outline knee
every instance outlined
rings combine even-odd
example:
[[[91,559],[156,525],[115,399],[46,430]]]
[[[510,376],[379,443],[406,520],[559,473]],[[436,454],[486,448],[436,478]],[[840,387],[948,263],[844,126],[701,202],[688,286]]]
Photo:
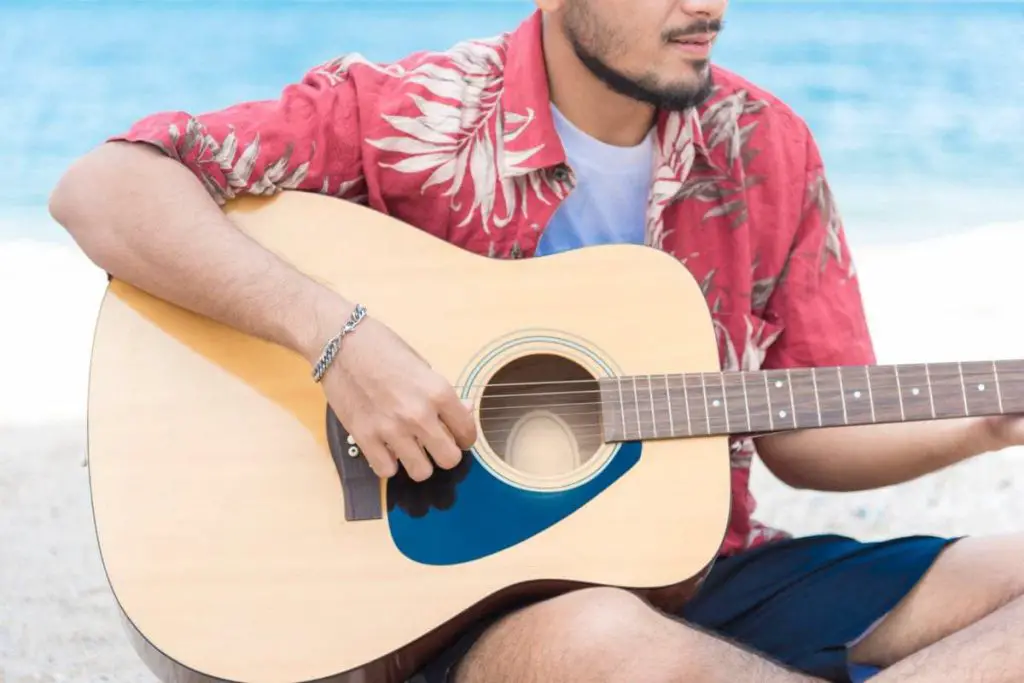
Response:
[[[548,617],[562,645],[570,648],[582,658],[600,657],[604,653],[615,655],[621,651],[634,651],[638,644],[646,641],[661,624],[664,618],[638,597],[630,592],[609,588],[594,588],[573,592],[551,602]]]
[[[632,593],[611,588],[593,588],[576,591],[523,610],[508,617],[494,627],[476,644],[462,669],[480,674],[500,662],[504,676],[468,675],[459,677],[462,681],[531,680],[533,676],[551,680],[582,680],[612,683],[637,680],[637,672],[643,670],[645,683],[659,683],[659,670],[669,673],[669,667],[655,666],[657,659],[668,652],[680,653],[678,640],[686,630],[661,615]],[[673,647],[666,647],[666,639],[675,639]],[[516,669],[520,666],[525,667],[520,676]]]
[[[1024,533],[1017,533],[1008,538],[1007,547],[1002,557],[1002,563],[1005,568],[1005,577],[1003,585],[1008,601],[1024,597],[1024,563],[1020,562],[1024,555]]]
[[[972,595],[983,602],[976,606],[981,610],[979,618],[1013,601],[1024,597],[1024,563],[1020,562],[1024,554],[1024,533],[995,536],[967,538],[957,542],[947,550],[941,562],[936,564],[936,568],[942,567],[942,587],[947,593],[958,592],[965,595],[968,600]]]
[[[1024,596],[1024,563],[1020,562],[1024,555],[1024,533],[983,538],[973,545],[964,544],[964,548],[969,550],[970,556],[964,564],[974,568],[975,574],[985,585],[989,592],[992,600],[999,606]]]

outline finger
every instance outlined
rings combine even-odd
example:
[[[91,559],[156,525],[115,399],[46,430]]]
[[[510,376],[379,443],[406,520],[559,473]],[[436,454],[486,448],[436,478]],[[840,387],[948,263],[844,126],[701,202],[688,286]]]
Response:
[[[440,467],[449,471],[458,465],[462,457],[462,449],[456,444],[451,432],[437,419],[433,426],[420,434],[419,441],[432,459]]]
[[[365,442],[357,441],[358,445],[371,468],[377,476],[386,479],[394,476],[397,472],[398,466],[396,458],[387,447],[385,443],[379,439],[369,439]]]
[[[450,432],[457,446],[462,450],[468,449],[476,442],[477,436],[476,424],[474,419],[472,403],[461,401],[454,392],[438,406],[439,415],[444,425]]]
[[[430,459],[418,442],[414,438],[404,436],[388,443],[390,447],[410,477],[415,481],[425,481],[433,472],[433,466]]]

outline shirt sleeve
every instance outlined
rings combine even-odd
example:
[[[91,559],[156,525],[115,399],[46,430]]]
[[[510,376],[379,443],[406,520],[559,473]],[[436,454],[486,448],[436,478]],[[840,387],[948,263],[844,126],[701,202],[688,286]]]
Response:
[[[124,133],[111,137],[109,141],[124,141],[150,144],[189,169],[219,204],[242,194],[267,195],[288,189],[315,191],[357,201],[365,188],[360,147],[359,99],[353,74],[343,57],[308,71],[299,82],[288,85],[277,99],[239,103],[217,111],[197,115],[180,111],[155,113],[139,120]]]
[[[874,365],[876,359],[855,267],[841,218],[827,179],[819,149],[808,130],[805,174],[803,184],[803,205],[800,219],[776,289],[768,303],[768,316],[782,325],[782,333],[766,353],[763,366],[767,369],[861,365]]]

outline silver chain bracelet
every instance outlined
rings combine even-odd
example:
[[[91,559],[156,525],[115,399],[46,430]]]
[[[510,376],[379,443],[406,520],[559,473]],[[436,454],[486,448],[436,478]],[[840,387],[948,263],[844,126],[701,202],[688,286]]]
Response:
[[[312,376],[315,382],[319,383],[334,360],[339,350],[343,338],[354,330],[366,315],[366,309],[362,304],[357,304],[343,328],[338,334],[328,341],[324,347],[320,357],[313,369]]]

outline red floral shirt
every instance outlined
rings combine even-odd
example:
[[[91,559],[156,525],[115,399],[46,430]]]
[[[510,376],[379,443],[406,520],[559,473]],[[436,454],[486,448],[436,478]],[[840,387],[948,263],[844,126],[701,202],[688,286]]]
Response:
[[[465,41],[441,53],[417,53],[391,64],[373,64],[357,54],[347,54],[311,70],[300,82],[286,87],[277,100],[245,103],[204,115],[170,112],[148,116],[114,139],[149,142],[189,167],[219,202],[244,193],[265,195],[288,189],[318,192],[365,203],[466,249],[495,258],[530,258],[543,228],[576,182],[552,121],[537,13],[511,33],[489,39]],[[646,220],[646,244],[675,255],[701,283],[714,320],[724,370],[870,364],[875,361],[853,266],[817,146],[805,123],[779,100],[726,70],[714,68],[715,94],[703,107],[687,113],[661,113],[657,120],[657,163]],[[727,555],[785,535],[752,520],[755,502],[749,491],[750,464],[756,448],[748,438],[732,442],[733,498],[730,526],[722,551]]]

